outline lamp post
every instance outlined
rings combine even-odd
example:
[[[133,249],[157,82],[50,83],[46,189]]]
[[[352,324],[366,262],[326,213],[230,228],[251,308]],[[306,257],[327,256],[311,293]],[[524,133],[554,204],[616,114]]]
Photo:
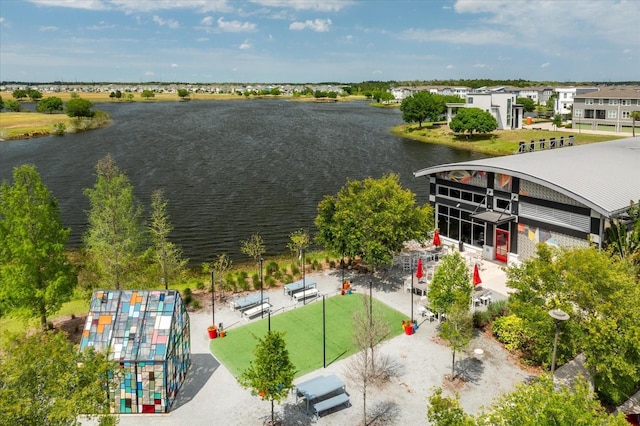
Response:
[[[372,315],[372,281],[370,278],[369,282],[370,292],[370,313],[369,311],[370,317],[370,327],[372,327],[373,318]]]
[[[216,325],[216,294],[215,279],[214,281],[215,276],[212,268],[211,273],[211,324]]]
[[[548,313],[555,321],[555,333],[553,351],[552,356],[552,360],[551,371],[552,377],[554,377],[556,357],[558,337],[559,333],[559,323],[569,320],[569,315],[563,311],[559,309],[555,309],[548,312]]]
[[[345,260],[344,262],[345,254],[345,244],[343,240],[342,245],[342,257],[341,264],[342,280],[341,285],[343,285],[345,281],[344,278]]]
[[[304,248],[305,247],[301,248],[302,272],[303,274],[303,305],[306,305],[306,274],[305,259],[305,255]]]
[[[411,259],[411,309],[411,321],[413,324],[414,318],[414,298],[413,300],[414,294],[414,280],[413,275],[414,277],[413,259]]]
[[[263,259],[260,255],[259,262],[259,266],[260,272],[259,270],[260,280],[260,285],[261,299],[260,304],[261,302],[261,308],[264,303],[263,290]],[[261,318],[264,318],[264,309],[261,309]]]

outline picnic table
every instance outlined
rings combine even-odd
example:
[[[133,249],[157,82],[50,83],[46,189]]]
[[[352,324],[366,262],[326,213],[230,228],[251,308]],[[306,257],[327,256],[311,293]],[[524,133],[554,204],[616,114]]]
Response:
[[[315,400],[339,391],[343,391],[340,393],[345,393],[345,384],[339,377],[334,374],[326,376],[319,376],[302,383],[296,386],[296,402],[299,397],[304,397],[306,401],[306,412],[309,413],[310,405],[311,401]]]
[[[247,297],[231,301],[230,306],[232,310],[238,310],[242,311],[246,309],[252,308],[252,307],[260,304],[269,301],[269,297],[261,297],[261,294],[256,293]]]
[[[305,280],[301,280],[288,284],[284,285],[284,293],[289,296],[293,298],[294,293],[305,289],[316,288],[316,282],[312,280],[307,279]]]

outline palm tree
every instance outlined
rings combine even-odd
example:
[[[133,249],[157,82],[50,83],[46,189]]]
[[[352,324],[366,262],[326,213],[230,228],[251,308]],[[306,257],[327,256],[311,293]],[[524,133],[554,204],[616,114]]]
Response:
[[[634,111],[630,113],[630,117],[631,117],[633,121],[632,124],[632,134],[635,138],[635,126],[636,120],[640,120],[640,111]]]

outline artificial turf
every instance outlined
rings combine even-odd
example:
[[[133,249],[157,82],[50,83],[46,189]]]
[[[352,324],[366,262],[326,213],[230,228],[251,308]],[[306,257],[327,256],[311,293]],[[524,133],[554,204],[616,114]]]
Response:
[[[317,300],[311,304],[271,316],[271,330],[285,332],[285,340],[291,361],[297,368],[296,377],[323,367],[324,360],[323,349],[323,300]],[[359,294],[325,298],[326,358],[327,365],[355,353],[356,349],[352,340],[352,319],[355,312],[361,309],[368,309],[368,296]],[[213,355],[237,378],[249,365],[250,361],[254,358],[253,350],[258,340],[266,334],[269,320],[265,318],[228,331],[225,337],[213,339],[210,345]],[[373,309],[381,312],[382,316],[389,324],[389,339],[402,333],[402,321],[407,319],[406,315],[373,298]],[[367,304],[363,304],[364,297]]]

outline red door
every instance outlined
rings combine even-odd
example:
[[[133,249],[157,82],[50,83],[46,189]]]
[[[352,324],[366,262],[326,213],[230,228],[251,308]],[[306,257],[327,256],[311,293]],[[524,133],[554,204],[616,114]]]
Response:
[[[506,263],[508,259],[509,247],[509,232],[501,229],[496,229],[495,236],[496,245],[495,250],[495,259]]]

